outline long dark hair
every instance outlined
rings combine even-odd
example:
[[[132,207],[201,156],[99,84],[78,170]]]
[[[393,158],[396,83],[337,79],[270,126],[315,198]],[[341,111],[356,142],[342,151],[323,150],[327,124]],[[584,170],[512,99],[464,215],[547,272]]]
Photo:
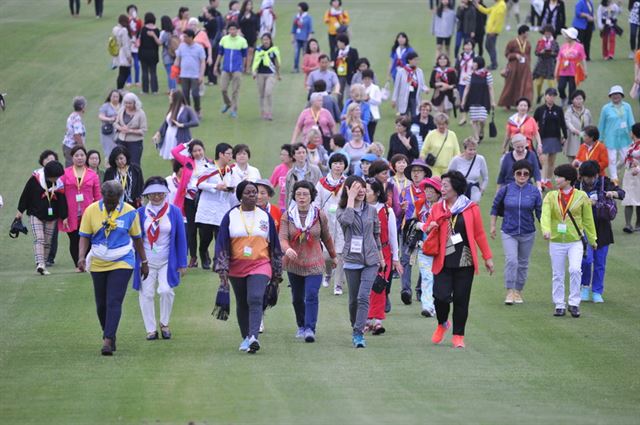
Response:
[[[174,29],[174,27],[172,21],[170,17],[164,14],[161,18],[161,29],[169,33],[173,33]]]
[[[250,2],[251,2],[253,7],[253,1],[251,0],[244,0],[242,4],[239,12],[239,16],[242,17],[243,17],[246,12],[247,8],[247,4]],[[252,7],[251,14],[255,14]]]
[[[105,100],[105,103],[110,103],[111,97],[114,92],[118,93],[119,97],[119,103],[122,103],[122,99],[123,97],[121,91],[116,89],[112,89],[107,96]]]
[[[387,197],[386,192],[382,183],[375,178],[368,178],[367,183],[371,188],[371,190],[375,193],[377,198],[377,202],[384,204],[387,202]]]
[[[348,197],[348,190],[355,182],[359,182],[363,188],[366,188],[366,183],[363,178],[353,175],[348,177],[345,181],[344,185],[344,189],[342,191],[339,203],[339,209],[345,209],[347,205]]]
[[[405,38],[406,40],[405,48],[409,48],[410,46],[409,38],[405,32],[399,32],[396,36],[394,43],[391,49],[392,54],[399,46],[398,39],[401,36]]]
[[[318,52],[316,53],[320,53],[320,46],[316,38],[310,38],[307,42],[306,44],[305,53],[310,54],[312,53],[310,49],[310,46],[311,42],[315,42],[318,47]]]
[[[182,105],[186,105],[186,101],[183,92],[180,90],[172,91],[171,98],[171,102],[167,113],[171,115],[171,120],[177,120],[179,111]]]

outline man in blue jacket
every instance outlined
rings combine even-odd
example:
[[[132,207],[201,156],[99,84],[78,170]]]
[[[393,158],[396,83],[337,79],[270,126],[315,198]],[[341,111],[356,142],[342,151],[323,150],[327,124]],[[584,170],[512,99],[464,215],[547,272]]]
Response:
[[[221,39],[218,48],[218,54],[214,66],[214,71],[217,75],[221,75],[220,80],[220,84],[224,103],[221,112],[225,113],[231,109],[230,115],[233,119],[237,117],[238,99],[242,74],[248,46],[246,39],[238,34],[238,24],[234,22],[230,22],[227,26],[227,35]],[[232,87],[231,99],[229,98],[228,89],[230,82]]]

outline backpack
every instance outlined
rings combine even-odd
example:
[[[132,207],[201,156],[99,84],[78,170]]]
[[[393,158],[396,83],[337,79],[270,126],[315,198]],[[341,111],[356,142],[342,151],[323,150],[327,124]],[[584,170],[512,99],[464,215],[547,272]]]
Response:
[[[176,35],[171,34],[167,42],[167,51],[168,55],[172,58],[176,58],[176,51],[178,48],[180,44],[180,38]]]
[[[118,45],[118,43],[114,35],[110,35],[108,39],[107,51],[111,56],[116,57],[119,55],[119,51],[120,49]]]

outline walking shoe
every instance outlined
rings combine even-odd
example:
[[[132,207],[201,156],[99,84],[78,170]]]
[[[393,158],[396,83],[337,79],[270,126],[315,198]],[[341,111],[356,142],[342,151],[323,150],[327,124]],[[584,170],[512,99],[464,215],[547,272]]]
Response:
[[[43,264],[42,263],[38,263],[36,268],[36,272],[42,275],[44,274],[43,272],[45,268]]]
[[[245,337],[245,338],[241,343],[239,347],[239,351],[247,352],[249,349],[249,337]]]
[[[631,234],[635,231],[629,226],[625,226],[623,229],[623,232],[630,234]]]
[[[301,327],[300,326],[297,330],[295,337],[297,339],[301,339],[305,337],[305,328]]]
[[[341,287],[336,286],[334,290],[334,295],[338,296],[343,295],[343,291]]]
[[[223,114],[227,112],[230,108],[230,105],[226,105],[225,103],[221,109],[221,113]]]
[[[372,329],[372,335],[381,335],[385,333],[387,331],[386,330],[382,324],[382,322],[378,320],[374,325]]]
[[[254,335],[249,338],[249,347],[247,351],[248,354],[254,354],[258,351],[259,351],[261,347],[259,342],[257,338],[256,339]]]
[[[578,306],[569,306],[568,309],[572,317],[577,318],[581,317],[580,316],[580,311]]]
[[[448,320],[444,325],[438,324],[436,329],[433,334],[431,339],[434,344],[440,344],[442,341],[447,330],[448,330],[450,326],[450,322]]]
[[[513,293],[513,299],[515,304],[523,304],[524,302],[523,298],[522,297],[522,292],[517,290],[514,290]]]
[[[237,112],[235,111],[231,111],[230,113],[230,117],[234,119],[237,118]]]
[[[556,317],[561,317],[566,315],[566,309],[564,308],[556,308],[553,315]]]
[[[452,344],[454,348],[465,348],[464,337],[463,335],[453,335],[452,338]]]
[[[46,268],[47,267],[50,267],[55,265],[55,261],[53,260],[47,260],[45,263]]]
[[[596,293],[595,292],[591,295],[593,295],[593,302],[596,303],[604,303],[604,298],[603,300],[602,294]]]
[[[197,257],[192,257],[191,256],[190,261],[188,265],[188,268],[197,268],[198,266],[198,262]]]
[[[513,289],[507,289],[507,293],[504,302],[505,305],[513,305],[514,301]]]
[[[151,332],[147,333],[146,338],[146,340],[150,341],[154,340],[158,340],[158,333],[156,330],[155,332]]]
[[[373,328],[374,324],[375,321],[372,319],[367,321],[363,329],[363,333],[367,333]]]
[[[405,290],[401,292],[401,301],[406,305],[411,305],[412,303],[411,291],[407,290]]]
[[[106,356],[112,356],[113,354],[112,342],[109,338],[105,338],[101,350],[101,355]]]
[[[433,317],[433,314],[427,309],[423,309],[421,312],[421,316],[428,318]]]
[[[386,297],[385,308],[385,313],[389,313],[391,310],[391,303],[388,295],[388,293]]]
[[[172,335],[168,326],[165,326],[161,325],[161,333],[162,339],[171,339],[171,337]]]
[[[581,289],[581,301],[590,301],[591,299],[591,292],[590,287],[586,286],[582,286]]]
[[[365,339],[363,335],[354,335],[352,339],[353,344],[354,348],[366,348],[366,343]]]
[[[323,280],[322,285],[324,287],[329,287],[330,283],[331,276],[325,276]]]
[[[305,342],[310,343],[311,343],[315,342],[315,333],[314,331],[310,329],[306,329],[304,333],[304,338]]]
[[[264,324],[264,319],[262,319],[260,324],[259,331],[260,334],[264,333],[265,329]]]

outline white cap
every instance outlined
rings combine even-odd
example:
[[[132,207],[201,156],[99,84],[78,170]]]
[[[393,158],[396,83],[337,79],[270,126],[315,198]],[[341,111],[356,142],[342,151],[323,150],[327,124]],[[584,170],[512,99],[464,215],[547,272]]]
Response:
[[[570,28],[562,29],[561,31],[562,35],[566,37],[573,40],[577,40],[578,36],[578,32],[576,28],[572,27],[568,27]]]
[[[191,17],[188,22],[189,27],[190,26],[195,25],[196,27],[199,23],[198,19],[194,17]]]
[[[610,88],[608,96],[610,96],[613,94],[621,94],[624,98],[624,93],[623,88],[619,85],[615,85]]]

